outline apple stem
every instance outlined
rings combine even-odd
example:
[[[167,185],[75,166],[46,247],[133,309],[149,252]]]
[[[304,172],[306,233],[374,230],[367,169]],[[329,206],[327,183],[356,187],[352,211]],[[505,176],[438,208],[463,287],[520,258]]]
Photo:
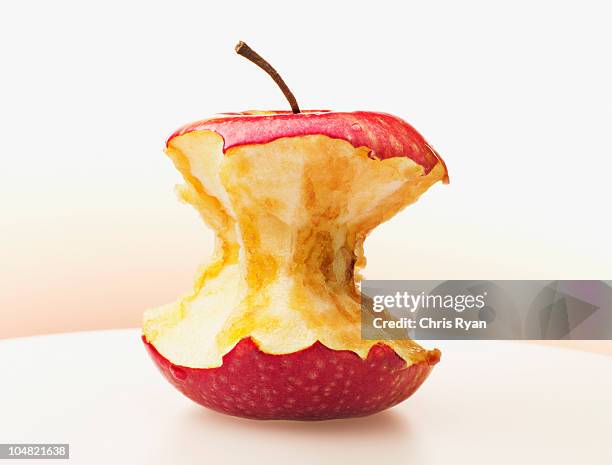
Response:
[[[296,98],[278,73],[269,63],[253,50],[244,42],[240,41],[235,48],[236,53],[248,59],[266,72],[272,78],[282,91],[289,103],[294,114],[300,113],[300,110]]]

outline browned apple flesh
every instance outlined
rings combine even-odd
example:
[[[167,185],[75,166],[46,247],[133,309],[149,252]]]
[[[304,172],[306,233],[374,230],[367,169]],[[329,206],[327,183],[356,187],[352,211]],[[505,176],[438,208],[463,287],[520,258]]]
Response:
[[[186,181],[179,191],[180,197],[195,207],[205,221],[216,232],[216,249],[212,262],[199,273],[193,292],[171,304],[145,312],[144,336],[160,355],[177,366],[196,368],[220,367],[225,356],[243,339],[250,338],[265,355],[291,354],[319,343],[332,350],[351,351],[364,360],[377,341],[362,341],[360,326],[359,271],[365,264],[363,241],[372,229],[414,201],[433,184],[446,178],[446,169],[439,162],[426,174],[423,167],[406,157],[375,159],[367,147],[355,147],[346,141],[322,135],[308,135],[282,138],[266,143],[239,145],[223,152],[223,139],[217,132],[202,130],[180,135],[169,140],[167,152]],[[438,358],[438,353],[426,350],[411,340],[385,341],[408,365]]]

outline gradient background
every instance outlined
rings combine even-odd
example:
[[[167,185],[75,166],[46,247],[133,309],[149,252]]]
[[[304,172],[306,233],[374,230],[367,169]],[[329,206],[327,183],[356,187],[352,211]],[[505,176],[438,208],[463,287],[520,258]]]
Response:
[[[177,202],[171,188],[181,180],[162,151],[166,137],[178,126],[216,112],[288,107],[280,92],[266,75],[232,51],[241,38],[273,63],[291,87],[303,108],[388,111],[410,121],[447,160],[452,184],[435,186],[415,205],[375,231],[366,243],[369,279],[612,279],[610,199],[612,97],[609,47],[612,40],[607,2],[576,2],[573,6],[550,2],[487,3],[329,2],[275,3],[257,2],[170,2],[161,7],[153,2],[7,2],[0,7],[2,164],[0,170],[0,338],[76,330],[138,326],[144,309],[169,302],[190,289],[195,269],[211,254],[212,236],[192,209]]]

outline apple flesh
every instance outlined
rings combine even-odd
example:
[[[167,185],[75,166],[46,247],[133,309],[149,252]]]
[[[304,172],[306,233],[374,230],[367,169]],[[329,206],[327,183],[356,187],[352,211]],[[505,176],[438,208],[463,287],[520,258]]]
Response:
[[[193,205],[216,234],[217,244],[213,262],[199,273],[193,292],[175,303],[145,312],[143,341],[164,375],[183,393],[200,404],[234,415],[270,419],[326,419],[370,414],[393,405],[408,397],[422,383],[439,357],[439,351],[429,351],[410,340],[368,341],[361,339],[360,316],[359,269],[364,266],[363,242],[369,231],[415,200],[435,182],[447,180],[446,167],[427,143],[410,126],[388,115],[359,112],[353,114],[308,112],[303,114],[239,114],[200,122],[178,131],[168,141],[167,152],[187,182],[178,192],[183,200]]]

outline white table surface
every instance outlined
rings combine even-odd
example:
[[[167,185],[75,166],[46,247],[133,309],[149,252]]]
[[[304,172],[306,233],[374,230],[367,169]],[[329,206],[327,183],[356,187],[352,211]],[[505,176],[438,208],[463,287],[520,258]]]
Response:
[[[246,464],[420,464],[612,464],[612,357],[515,342],[435,342],[443,352],[442,360],[416,395],[393,409],[368,418],[310,423],[290,422],[266,422],[231,418],[205,409],[189,401],[163,379],[145,353],[137,330],[115,330],[0,340],[0,443],[70,442],[71,464]],[[19,460],[20,465],[42,461]]]

